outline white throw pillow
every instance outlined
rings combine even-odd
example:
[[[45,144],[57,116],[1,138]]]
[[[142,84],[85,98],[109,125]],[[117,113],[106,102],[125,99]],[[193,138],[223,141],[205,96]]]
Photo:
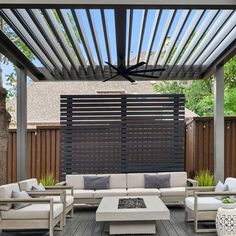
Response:
[[[235,190],[236,188],[236,178],[229,177],[227,178],[226,179],[224,185],[228,185],[228,190],[231,191]]]
[[[215,187],[215,192],[221,192],[228,191],[228,186],[224,184],[220,181],[219,181]],[[225,196],[215,196],[216,199],[222,200],[224,197]]]
[[[32,187],[32,191],[45,191],[45,188],[41,183]]]

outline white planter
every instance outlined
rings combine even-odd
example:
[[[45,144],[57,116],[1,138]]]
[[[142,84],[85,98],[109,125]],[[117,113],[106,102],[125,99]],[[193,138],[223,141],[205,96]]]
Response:
[[[227,209],[219,208],[217,212],[216,221],[216,226],[217,234],[220,236],[236,236],[236,209]],[[227,205],[226,203],[225,205]]]
[[[222,208],[227,209],[235,209],[236,207],[236,203],[230,203],[228,204],[222,203]]]

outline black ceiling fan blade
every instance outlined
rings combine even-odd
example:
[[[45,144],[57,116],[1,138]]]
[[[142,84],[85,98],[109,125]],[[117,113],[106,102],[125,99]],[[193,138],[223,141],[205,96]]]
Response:
[[[121,74],[121,76],[122,76],[126,79],[132,83],[137,82],[135,80],[130,77],[126,74]]]
[[[144,75],[133,73],[129,75],[140,77],[143,77],[157,79],[161,77],[149,75],[143,74]]]
[[[115,67],[115,66],[108,62],[104,62],[107,64],[112,68],[117,71],[119,71],[118,68]]]
[[[137,68],[146,64],[145,62],[140,62],[135,65],[131,66],[123,71],[121,72],[129,72]]]
[[[165,69],[164,68],[161,68],[157,69],[153,69],[139,70],[132,72],[131,70],[130,74],[133,73],[131,74],[136,73],[140,73],[153,72],[165,71]]]
[[[115,75],[104,80],[102,81],[105,82],[111,80],[116,77],[120,75],[118,74]]]

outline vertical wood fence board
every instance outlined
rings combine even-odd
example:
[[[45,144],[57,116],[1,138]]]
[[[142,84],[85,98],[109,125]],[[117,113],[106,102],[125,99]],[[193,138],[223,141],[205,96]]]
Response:
[[[205,117],[196,117],[190,122],[186,126],[186,142],[185,159],[187,164],[186,167],[186,171],[188,172],[189,176],[193,177],[199,170],[204,169],[209,169],[212,173],[214,170],[214,151],[213,147],[214,141],[214,125],[213,118]],[[225,159],[225,177],[233,176],[236,177],[236,117],[225,117],[225,154],[223,158]]]

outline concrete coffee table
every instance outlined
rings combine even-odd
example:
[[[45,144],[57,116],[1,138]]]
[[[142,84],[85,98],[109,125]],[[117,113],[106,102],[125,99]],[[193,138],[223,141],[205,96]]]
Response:
[[[119,196],[121,197],[104,197],[101,202],[96,212],[96,221],[110,222],[110,234],[156,234],[156,222],[154,221],[161,220],[170,220],[170,213],[168,209],[165,205],[161,200],[161,199],[156,196],[140,196],[136,197],[130,196],[125,197]],[[122,209],[118,209],[119,198],[143,198],[146,208],[138,208]]]

